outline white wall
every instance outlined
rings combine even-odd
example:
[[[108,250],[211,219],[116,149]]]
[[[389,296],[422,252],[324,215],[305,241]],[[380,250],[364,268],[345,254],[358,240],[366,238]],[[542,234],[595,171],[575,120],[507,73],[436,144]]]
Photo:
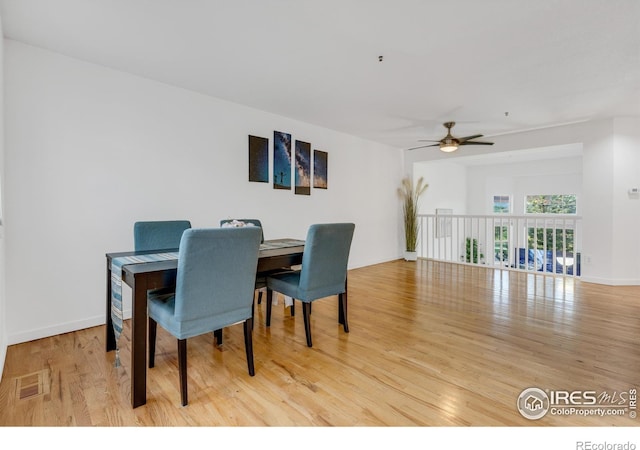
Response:
[[[4,42],[0,47],[0,380],[2,376],[8,343],[7,332],[6,308],[5,257],[4,224],[5,219],[4,214],[4,182],[5,178],[4,161],[4,85],[3,81],[4,75]],[[0,36],[2,36],[2,21],[0,16]]]
[[[640,278],[640,258],[619,258],[614,255],[634,254],[640,256],[640,195],[629,195],[629,189],[633,187],[640,188],[640,121],[628,118],[617,118],[614,122],[614,143],[613,170],[616,175],[613,179],[613,226],[612,244],[614,257],[612,270],[619,284],[640,284],[637,280]]]
[[[615,175],[613,163],[614,143],[613,120],[600,124],[602,130],[591,141],[589,146],[585,148],[583,159],[584,197],[589,200],[583,206],[583,234],[584,262],[582,276],[592,281],[607,284],[615,284],[611,280],[614,275],[612,268],[615,258],[612,243],[612,236],[614,232],[613,199],[613,186]]]
[[[515,163],[499,163],[470,165],[446,161],[427,161],[414,164],[414,180],[422,175],[429,186],[420,204],[420,214],[434,214],[436,208],[453,208],[453,214],[461,214],[480,215],[493,214],[493,204],[492,200],[494,195],[510,195],[512,199],[512,214],[524,215],[524,199],[526,195],[551,194],[555,193],[576,194],[580,201],[582,190],[582,157],[567,157]]]
[[[586,263],[583,279],[598,283],[616,285],[640,285],[640,239],[637,234],[640,227],[640,199],[628,195],[628,188],[636,186],[640,187],[640,118],[617,118],[609,121],[603,121],[592,127],[588,134],[588,145],[585,143],[583,174],[583,195],[590,201],[585,201],[583,244]]]
[[[287,237],[303,238],[311,222],[354,221],[356,227],[349,267],[358,267],[400,257],[397,189],[402,175],[401,151],[284,117],[270,114],[59,55],[5,39],[6,171],[7,333],[10,344],[104,323],[105,253],[133,248],[132,226],[135,220],[190,219],[194,227],[216,227],[222,218],[248,216],[262,219],[266,238]],[[268,137],[272,146],[273,130],[283,131],[329,153],[328,190],[312,190],[311,196],[297,196],[291,191],[276,191],[267,183],[248,183],[248,134]]]
[[[467,186],[467,172],[464,166],[452,162],[442,161],[437,161],[433,162],[415,164],[413,168],[413,177],[416,181],[421,175],[429,186],[420,200],[419,209],[419,214],[435,214],[437,208],[453,209],[453,214],[468,214],[466,198]]]
[[[545,159],[525,162],[472,166],[467,169],[468,177],[467,203],[468,207],[468,214],[479,215],[493,214],[493,195],[510,195],[512,203],[512,214],[519,215],[524,214],[524,200],[526,195],[565,194],[575,194],[577,198],[577,207],[580,208],[582,189],[582,157],[573,157],[569,158]]]

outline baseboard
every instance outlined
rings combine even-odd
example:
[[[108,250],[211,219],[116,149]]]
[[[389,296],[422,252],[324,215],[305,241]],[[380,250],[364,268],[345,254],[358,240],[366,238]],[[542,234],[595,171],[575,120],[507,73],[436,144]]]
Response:
[[[636,279],[614,279],[602,278],[586,276],[582,276],[578,278],[584,282],[606,285],[611,286],[640,286],[640,280]]]
[[[403,258],[402,254],[401,256],[396,256],[392,257],[373,260],[369,261],[365,264],[359,264],[357,263],[349,266],[347,270],[357,269],[365,267],[372,266],[389,262],[398,260],[399,259],[403,259]]]
[[[105,323],[105,316],[103,315],[92,317],[81,320],[59,324],[49,327],[31,330],[6,336],[7,337],[7,345],[12,345],[44,338],[88,328],[104,325]],[[124,320],[130,319],[132,315],[132,309],[125,309],[123,312],[123,316]]]

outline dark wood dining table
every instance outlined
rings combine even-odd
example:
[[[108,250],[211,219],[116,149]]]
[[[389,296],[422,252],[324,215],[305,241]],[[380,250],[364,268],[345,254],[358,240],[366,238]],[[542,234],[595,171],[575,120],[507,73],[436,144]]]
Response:
[[[122,282],[127,284],[132,289],[131,346],[131,400],[133,409],[146,403],[147,338],[148,317],[147,312],[147,291],[149,290],[175,286],[178,260],[168,260],[130,264],[122,266]],[[301,264],[305,242],[292,239],[276,239],[265,241],[260,250],[257,268],[257,274]],[[111,263],[114,258],[120,257],[163,252],[176,252],[177,248],[155,251],[106,253],[107,262],[106,267],[107,282],[106,305],[106,352],[116,350],[117,344],[111,316],[112,297],[111,276]],[[296,243],[300,245],[291,245]]]

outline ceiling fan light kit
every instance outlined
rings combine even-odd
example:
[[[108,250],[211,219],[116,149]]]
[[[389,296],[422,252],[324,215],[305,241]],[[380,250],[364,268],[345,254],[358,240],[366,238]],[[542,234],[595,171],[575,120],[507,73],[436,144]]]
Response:
[[[427,147],[439,146],[441,151],[449,153],[456,151],[460,145],[493,145],[493,142],[484,142],[474,141],[472,140],[484,136],[481,134],[472,135],[460,138],[455,138],[451,133],[451,129],[455,124],[455,122],[445,122],[443,125],[448,131],[446,136],[435,144],[414,147],[407,150],[412,150]]]
[[[452,152],[457,150],[458,149],[458,145],[454,142],[443,142],[441,143],[440,144],[440,150],[444,152]]]

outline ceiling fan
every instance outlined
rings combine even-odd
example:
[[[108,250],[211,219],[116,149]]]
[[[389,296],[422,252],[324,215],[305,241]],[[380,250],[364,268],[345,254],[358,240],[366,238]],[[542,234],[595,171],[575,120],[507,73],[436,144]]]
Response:
[[[448,131],[446,136],[440,140],[420,140],[418,141],[433,142],[437,142],[434,144],[426,145],[410,148],[407,150],[412,150],[422,148],[435,146],[439,146],[441,151],[446,152],[452,152],[457,150],[459,146],[466,145],[493,145],[493,142],[487,142],[475,141],[473,140],[484,136],[481,134],[477,134],[459,138],[452,136],[451,129],[455,124],[455,122],[445,122],[443,125]]]

